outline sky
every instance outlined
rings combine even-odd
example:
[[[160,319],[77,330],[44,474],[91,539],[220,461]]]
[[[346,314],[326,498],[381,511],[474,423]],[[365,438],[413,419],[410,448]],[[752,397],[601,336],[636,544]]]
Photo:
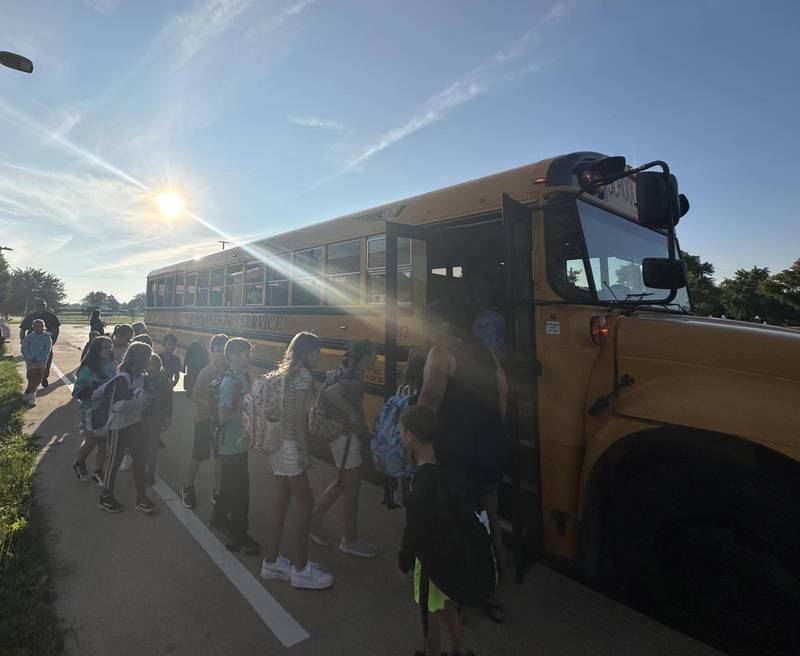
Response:
[[[656,159],[668,160],[693,208],[678,227],[682,247],[715,264],[718,282],[741,267],[764,266],[778,272],[800,257],[796,155],[798,151],[800,4],[793,1],[675,0],[668,2],[567,0],[482,2],[473,0],[162,0],[153,3],[132,0],[1,0],[0,50],[16,51],[35,61],[32,76],[0,67],[0,245],[15,249],[5,255],[13,267],[41,267],[63,278],[71,303],[93,290],[102,290],[124,301],[143,290],[148,270],[218,250],[219,232],[239,240],[251,240],[558,155],[585,149],[623,156],[633,165]],[[190,215],[169,221],[158,215],[153,197],[170,188],[184,195]]]

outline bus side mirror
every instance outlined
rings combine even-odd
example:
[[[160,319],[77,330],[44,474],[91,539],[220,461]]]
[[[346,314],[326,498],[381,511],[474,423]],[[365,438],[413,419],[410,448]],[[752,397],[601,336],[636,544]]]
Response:
[[[679,289],[688,285],[688,272],[686,263],[680,259],[658,258],[646,258],[642,260],[642,278],[645,286],[652,289]]]
[[[647,227],[662,230],[670,229],[673,225],[677,225],[680,216],[672,216],[678,190],[677,180],[674,175],[668,176],[671,184],[667,185],[665,176],[661,173],[655,172],[641,172],[636,175],[636,193],[639,219],[639,223]],[[685,206],[688,212],[688,199]]]

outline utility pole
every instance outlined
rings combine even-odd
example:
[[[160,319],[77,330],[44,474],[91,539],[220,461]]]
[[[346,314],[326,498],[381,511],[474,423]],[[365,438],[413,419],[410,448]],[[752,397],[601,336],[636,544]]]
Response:
[[[222,246],[222,250],[225,250],[225,247],[226,245],[231,243],[232,242],[222,240],[218,240],[218,244],[219,242]]]

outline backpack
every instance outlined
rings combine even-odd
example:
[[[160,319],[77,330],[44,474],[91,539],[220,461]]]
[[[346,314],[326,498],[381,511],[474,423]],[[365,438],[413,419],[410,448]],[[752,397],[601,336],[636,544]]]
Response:
[[[470,488],[465,479],[465,474],[458,469],[442,467],[439,471],[437,491],[438,519],[432,542],[433,547],[422,564],[423,579],[427,577],[446,595],[458,603],[469,605],[479,604],[488,598],[495,590],[499,579],[499,571],[486,508],[467,492]],[[419,604],[427,610],[427,600]]]
[[[141,418],[141,414],[147,401],[144,394],[135,395],[136,402],[129,407],[120,407],[121,400],[115,399],[116,383],[120,378],[124,378],[129,387],[134,383],[129,373],[121,372],[96,388],[93,392],[91,397],[95,407],[85,412],[83,418],[83,427],[86,434],[93,437],[107,437],[111,430],[119,429],[133,424]]]
[[[283,445],[283,403],[286,381],[286,376],[271,372],[255,379],[250,390],[243,396],[243,424],[245,433],[248,437],[251,445],[260,453],[269,454],[276,452]]]
[[[209,384],[209,414],[212,438],[214,444],[219,446],[220,439],[222,434],[223,424],[219,410],[220,394],[222,383],[225,377],[232,377],[236,383],[237,389],[234,395],[234,407],[237,407],[243,400],[244,387],[240,377],[234,370],[228,369],[220,376],[212,380]]]
[[[311,437],[319,442],[327,444],[335,440],[340,436],[348,433],[348,427],[349,423],[341,411],[330,403],[325,396],[326,391],[331,385],[327,379],[311,406],[309,412],[309,430]]]
[[[416,402],[416,397],[401,392],[389,398],[384,404],[378,416],[374,438],[370,442],[370,447],[376,469],[393,478],[410,476],[414,471],[414,467],[400,438],[400,415],[408,407]]]

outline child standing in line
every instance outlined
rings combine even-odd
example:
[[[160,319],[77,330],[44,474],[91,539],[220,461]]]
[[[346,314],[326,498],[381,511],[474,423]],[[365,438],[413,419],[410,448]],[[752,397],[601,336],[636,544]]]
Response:
[[[180,358],[174,352],[178,343],[177,337],[174,334],[170,333],[163,337],[162,342],[163,350],[160,356],[164,374],[174,388],[180,378],[180,373],[183,367]]]
[[[116,366],[112,358],[112,340],[104,336],[97,336],[90,343],[78,369],[73,389],[72,396],[80,401],[80,411],[82,417],[100,405],[103,400],[92,400],[92,394],[98,387],[112,378],[116,373]],[[97,448],[94,472],[91,477],[92,482],[100,488],[103,484],[103,469],[107,453],[106,438],[85,435],[73,464],[73,470],[80,481],[85,482],[89,478],[85,463],[86,459],[95,448]]]
[[[21,347],[21,352],[26,364],[28,385],[23,396],[29,407],[37,406],[36,397],[36,391],[43,380],[49,358],[52,351],[52,340],[49,332],[45,331],[45,322],[40,319],[35,319],[32,325],[33,331],[24,337]]]
[[[204,343],[199,340],[193,340],[189,346],[186,352],[183,371],[184,375],[183,390],[190,395],[200,372],[209,364],[209,353]]]
[[[144,388],[151,401],[143,413],[143,420],[146,444],[146,451],[145,474],[147,484],[152,486],[154,482],[157,454],[159,449],[162,444],[160,435],[169,427],[173,410],[173,389],[170,381],[163,372],[161,358],[154,353],[150,358],[146,371],[145,384]]]
[[[398,556],[399,570],[405,574],[414,566],[414,599],[417,604],[421,604],[421,587],[422,562],[428,562],[433,549],[438,516],[438,498],[439,476],[437,462],[433,444],[438,428],[435,414],[427,407],[416,405],[405,409],[400,417],[401,439],[405,447],[410,451],[417,466],[406,502],[406,523]],[[442,653],[442,626],[447,627],[453,644],[452,656],[471,655],[471,651],[463,651],[463,631],[456,604],[445,595],[432,581],[428,581],[427,607],[428,611],[425,633],[425,652],[416,652],[415,656],[436,656]]]
[[[221,489],[210,520],[212,527],[227,530],[229,540],[226,544],[227,549],[236,553],[243,548],[246,555],[258,555],[261,547],[248,533],[249,489],[248,453],[250,447],[249,439],[244,430],[242,415],[242,403],[244,394],[248,392],[251,384],[248,372],[252,346],[245,338],[233,338],[225,345],[225,357],[229,368],[224,374],[219,388],[217,446],[219,458],[222,464]]]
[[[119,366],[123,360],[126,352],[130,344],[134,334],[133,329],[129,324],[117,324],[112,333],[112,360]]]
[[[155,504],[146,496],[145,467],[146,452],[143,431],[142,414],[149,400],[144,391],[144,381],[143,374],[149,362],[152,351],[148,345],[136,342],[129,347],[119,368],[119,374],[109,391],[113,412],[109,425],[108,452],[103,479],[104,485],[98,505],[100,509],[113,513],[121,512],[125,507],[114,497],[114,484],[125,450],[129,450],[132,455],[132,468],[137,497],[136,509],[145,513],[151,513],[155,508]]]

